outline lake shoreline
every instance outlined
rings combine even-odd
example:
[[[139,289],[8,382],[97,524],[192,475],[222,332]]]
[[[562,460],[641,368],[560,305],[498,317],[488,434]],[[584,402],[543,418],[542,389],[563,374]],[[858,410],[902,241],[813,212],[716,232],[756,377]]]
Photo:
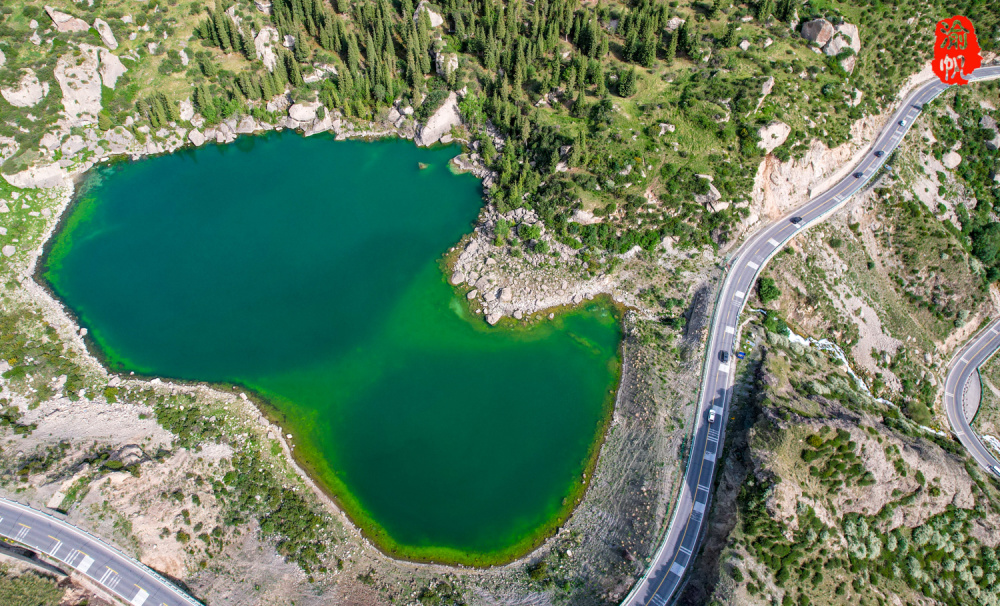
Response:
[[[315,479],[316,472],[306,459],[299,455],[295,448],[296,439],[283,424],[284,415],[265,396],[239,385],[235,387],[251,394],[247,399],[257,411],[257,420],[270,432],[277,431],[277,438],[286,456],[295,469],[328,508],[335,510],[346,526],[356,533],[382,554],[395,560],[419,565],[442,566],[448,568],[472,566],[482,568],[508,564],[521,560],[544,544],[572,514],[584,497],[597,464],[621,385],[621,372],[624,354],[620,344],[617,355],[618,367],[614,386],[603,407],[602,419],[588,454],[585,469],[587,481],[583,483],[567,497],[568,505],[545,527],[519,542],[517,549],[505,550],[505,555],[479,564],[459,560],[442,562],[437,559],[408,558],[398,550],[385,547],[385,543],[371,537],[364,524],[358,524],[342,502],[320,482]],[[56,220],[47,231],[42,243],[42,252],[32,257],[30,274],[24,276],[36,287],[32,298],[65,319],[93,363],[112,380],[117,379],[117,384],[141,387],[154,384],[185,389],[207,389],[230,398],[233,394],[232,384],[200,381],[166,380],[152,375],[126,374],[111,370],[109,362],[98,353],[100,349],[92,339],[82,333],[80,323],[74,312],[64,305],[41,274],[42,268],[38,261],[47,256],[54,235],[62,229],[71,209],[78,198],[77,193],[84,176],[80,175],[72,186],[64,191],[58,211],[54,213]],[[568,311],[577,305],[567,304],[560,311]],[[614,304],[621,313],[621,304]],[[481,322],[472,317],[469,322]],[[621,325],[622,317],[616,321]]]

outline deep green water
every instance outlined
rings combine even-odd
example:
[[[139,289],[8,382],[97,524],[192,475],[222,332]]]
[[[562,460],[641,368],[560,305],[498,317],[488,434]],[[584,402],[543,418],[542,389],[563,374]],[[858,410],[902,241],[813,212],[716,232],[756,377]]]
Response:
[[[419,149],[406,141],[336,142],[324,135],[306,138],[286,132],[93,170],[44,259],[43,274],[52,290],[74,311],[111,369],[179,379],[239,384],[264,395],[296,438],[298,458],[384,550],[407,557],[483,564],[519,555],[562,520],[582,492],[581,476],[593,458],[607,418],[619,367],[620,326],[613,309],[599,302],[529,327],[491,328],[468,312],[464,297],[456,296],[439,268],[439,259],[471,226],[481,204],[479,180],[451,173],[447,165],[457,148]]]

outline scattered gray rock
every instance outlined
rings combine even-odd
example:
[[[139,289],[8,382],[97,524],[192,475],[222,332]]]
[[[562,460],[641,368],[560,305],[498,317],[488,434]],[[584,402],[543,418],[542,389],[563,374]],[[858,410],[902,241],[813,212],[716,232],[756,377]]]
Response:
[[[6,257],[10,257],[15,254],[16,248],[12,245],[9,244],[4,246],[0,251]]]
[[[188,138],[191,143],[196,146],[200,146],[204,144],[206,140],[205,136],[201,132],[196,129],[192,129],[188,135]]]
[[[503,316],[502,312],[492,312],[487,315],[486,320],[491,325],[496,325]]]

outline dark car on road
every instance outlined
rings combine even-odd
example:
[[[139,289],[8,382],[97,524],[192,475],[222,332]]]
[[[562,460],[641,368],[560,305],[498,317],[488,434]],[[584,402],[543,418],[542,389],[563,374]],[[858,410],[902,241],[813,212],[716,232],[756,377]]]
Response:
[[[729,355],[728,351],[723,350],[719,352],[719,357],[721,362],[726,363],[729,359]]]
[[[877,157],[883,157],[884,155],[884,151],[880,150],[878,150],[873,154]]]
[[[855,178],[860,178],[864,175],[860,172],[857,172],[853,174],[854,179]]]
[[[798,225],[802,223],[802,217],[797,216],[790,218],[790,222],[796,225]]]

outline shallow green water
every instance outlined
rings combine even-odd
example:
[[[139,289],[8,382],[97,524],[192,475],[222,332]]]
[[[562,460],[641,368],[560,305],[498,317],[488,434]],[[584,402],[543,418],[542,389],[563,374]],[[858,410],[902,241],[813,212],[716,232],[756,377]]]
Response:
[[[244,385],[266,396],[295,436],[300,459],[383,549],[403,557],[484,563],[517,555],[560,522],[582,490],[581,477],[600,439],[618,372],[619,324],[611,307],[596,303],[529,328],[489,329],[479,317],[469,318],[464,297],[456,297],[438,267],[438,258],[470,228],[481,203],[478,180],[447,170],[456,148],[425,150],[403,141],[334,142],[327,136],[271,135],[95,170],[51,246],[42,270],[52,289],[78,315],[110,367],[150,375]]]

